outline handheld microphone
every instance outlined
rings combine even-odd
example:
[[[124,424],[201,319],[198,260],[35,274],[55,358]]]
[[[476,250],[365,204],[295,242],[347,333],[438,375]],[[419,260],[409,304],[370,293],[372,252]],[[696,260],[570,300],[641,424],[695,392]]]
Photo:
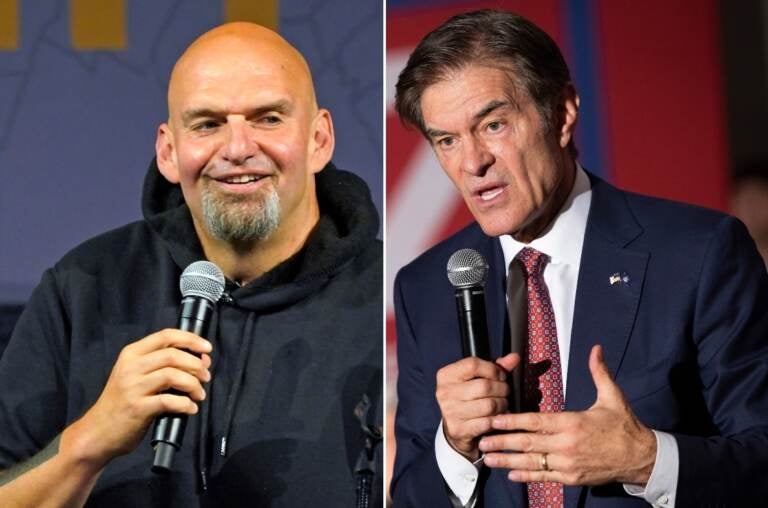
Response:
[[[224,275],[216,265],[207,261],[198,261],[190,264],[180,276],[180,287],[182,298],[178,324],[178,329],[190,332],[207,339],[210,320],[216,303],[223,293],[225,285]],[[156,473],[166,473],[170,471],[176,452],[180,449],[183,439],[188,415],[178,414],[164,414],[156,417],[151,443],[155,451],[152,471]]]
[[[478,252],[472,249],[462,249],[455,252],[448,261],[447,268],[447,277],[455,289],[455,296],[464,357],[475,356],[485,360],[490,360],[490,355],[484,289],[486,279],[489,266],[484,257]]]

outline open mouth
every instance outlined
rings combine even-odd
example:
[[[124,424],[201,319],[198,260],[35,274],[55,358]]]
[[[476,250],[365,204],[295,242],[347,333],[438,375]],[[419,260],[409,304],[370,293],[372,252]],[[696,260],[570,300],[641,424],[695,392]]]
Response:
[[[476,202],[481,205],[493,205],[497,200],[502,199],[502,195],[504,194],[507,185],[503,183],[493,183],[489,182],[475,188],[472,192],[473,197]]]
[[[503,187],[496,187],[491,189],[486,190],[479,193],[481,200],[485,201],[489,201],[499,195],[503,192]]]

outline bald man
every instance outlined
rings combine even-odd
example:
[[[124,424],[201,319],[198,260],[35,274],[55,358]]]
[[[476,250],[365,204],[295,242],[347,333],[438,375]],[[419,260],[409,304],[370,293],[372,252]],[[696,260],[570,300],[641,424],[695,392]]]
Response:
[[[0,494],[4,506],[172,506],[354,506],[359,476],[381,471],[375,422],[381,418],[381,243],[375,239],[379,218],[363,181],[332,166],[334,135],[330,112],[317,106],[310,70],[299,52],[274,32],[253,24],[231,23],[209,31],[192,44],[174,66],[168,89],[168,121],[157,130],[156,155],[145,180],[143,202],[144,219],[90,240],[72,251],[43,276],[0,362]],[[202,258],[216,263],[226,276],[225,294],[215,313],[208,340],[176,329],[179,275],[188,264]],[[166,412],[190,415],[184,443],[169,475],[151,473],[152,453],[147,432],[156,416]],[[373,505],[381,504],[380,481],[374,480]]]

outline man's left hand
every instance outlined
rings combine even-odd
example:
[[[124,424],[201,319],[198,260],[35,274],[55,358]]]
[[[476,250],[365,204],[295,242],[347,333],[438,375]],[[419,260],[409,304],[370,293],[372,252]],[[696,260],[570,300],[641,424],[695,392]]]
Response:
[[[520,482],[549,481],[572,485],[597,485],[613,482],[642,485],[646,484],[653,469],[656,453],[656,439],[652,431],[640,423],[626,401],[620,389],[614,382],[603,359],[602,348],[594,345],[590,354],[589,366],[597,391],[597,400],[588,410],[579,412],[508,414],[495,416],[492,423],[494,429],[511,432],[483,437],[480,443],[480,450],[486,453],[484,462],[489,467],[510,469],[509,480]]]

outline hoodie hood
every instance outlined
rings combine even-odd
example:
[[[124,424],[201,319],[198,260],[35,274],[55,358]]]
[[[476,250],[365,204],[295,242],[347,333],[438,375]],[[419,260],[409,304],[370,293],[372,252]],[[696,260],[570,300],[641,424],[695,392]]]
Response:
[[[274,306],[290,304],[316,289],[366,249],[375,238],[379,227],[378,215],[367,187],[362,179],[329,163],[315,177],[321,218],[300,252],[243,287],[228,283],[237,304],[251,310],[261,310]],[[142,203],[142,212],[151,229],[160,237],[181,272],[191,263],[205,258],[202,247],[195,231],[190,212],[184,200],[180,186],[169,182],[163,177],[153,159],[144,180]]]

